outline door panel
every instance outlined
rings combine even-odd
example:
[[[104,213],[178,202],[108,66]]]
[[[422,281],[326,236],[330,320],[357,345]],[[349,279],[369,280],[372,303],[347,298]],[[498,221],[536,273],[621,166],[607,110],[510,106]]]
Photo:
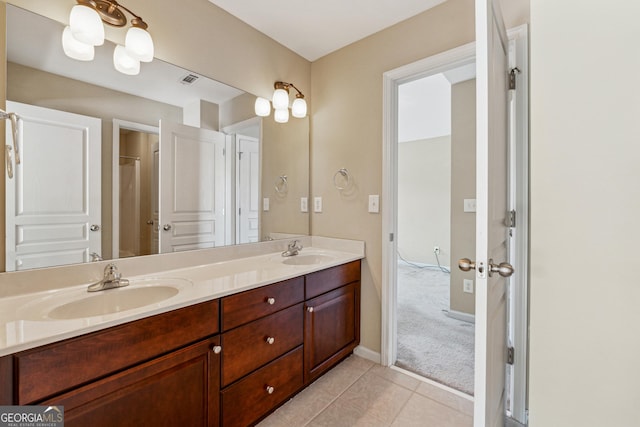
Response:
[[[238,160],[237,169],[238,173],[237,186],[237,197],[239,213],[237,243],[250,243],[259,241],[258,216],[259,192],[259,144],[257,139],[241,135],[236,135],[236,141],[238,148]]]
[[[225,164],[224,159],[225,136],[219,132],[171,123],[160,122],[160,180],[159,205],[160,249],[162,253],[214,247],[224,244]]]
[[[30,105],[7,101],[7,110],[15,112],[21,117],[19,147],[21,155],[21,163],[16,165],[14,179],[6,179],[7,271],[75,263],[88,262],[90,252],[101,253],[101,166],[100,162],[101,140],[101,123],[99,119]],[[99,226],[95,231],[90,230],[92,225]]]
[[[504,424],[505,410],[506,321],[506,279],[497,274],[489,275],[486,270],[491,262],[496,264],[508,260],[507,242],[508,230],[505,224],[507,209],[507,167],[508,163],[507,148],[507,69],[508,41],[497,0],[477,0],[476,5],[477,116],[477,164],[476,263],[476,333],[474,426],[500,426]]]

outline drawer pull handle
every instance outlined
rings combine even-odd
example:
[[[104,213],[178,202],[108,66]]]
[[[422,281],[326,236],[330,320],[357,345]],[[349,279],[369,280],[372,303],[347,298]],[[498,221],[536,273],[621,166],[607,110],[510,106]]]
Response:
[[[211,347],[211,350],[216,354],[220,354],[222,350],[222,347],[218,345],[215,345]]]
[[[267,298],[266,302],[270,305],[274,305],[276,301],[275,298],[271,297]]]
[[[273,337],[267,337],[266,339],[266,343],[270,345],[274,344],[275,340],[275,338]]]
[[[307,306],[307,310],[309,313],[313,313],[314,312],[314,308],[310,306],[308,308]]]
[[[266,392],[269,394],[273,394],[275,390],[276,389],[272,386],[267,385],[265,388]]]

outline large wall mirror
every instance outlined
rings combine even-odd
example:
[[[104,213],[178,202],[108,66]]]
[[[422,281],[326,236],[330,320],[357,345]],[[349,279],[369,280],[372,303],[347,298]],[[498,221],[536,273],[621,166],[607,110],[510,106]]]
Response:
[[[15,165],[14,178],[6,178],[6,271],[12,271],[109,259],[206,248],[309,234],[309,213],[301,211],[301,199],[309,196],[309,118],[291,120],[285,124],[275,123],[272,118],[259,119],[253,116],[253,95],[157,59],[142,65],[140,75],[128,76],[115,71],[112,61],[113,47],[97,47],[95,60],[86,63],[65,57],[60,41],[64,24],[7,3],[7,111],[15,111],[23,117],[19,148],[21,163]]]

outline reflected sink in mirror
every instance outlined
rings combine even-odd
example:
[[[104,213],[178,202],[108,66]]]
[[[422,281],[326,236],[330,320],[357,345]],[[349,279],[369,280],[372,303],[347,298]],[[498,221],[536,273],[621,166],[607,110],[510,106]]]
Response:
[[[329,262],[335,259],[334,257],[328,255],[316,254],[309,254],[307,255],[297,255],[289,257],[285,257],[282,262],[283,264],[292,265],[314,265]]]

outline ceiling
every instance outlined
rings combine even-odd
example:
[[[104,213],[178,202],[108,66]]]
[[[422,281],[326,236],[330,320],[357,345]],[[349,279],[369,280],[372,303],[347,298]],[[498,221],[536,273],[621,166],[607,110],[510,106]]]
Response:
[[[427,10],[447,0],[325,0],[321,2],[306,0],[242,0],[208,0],[311,62],[323,56]]]

